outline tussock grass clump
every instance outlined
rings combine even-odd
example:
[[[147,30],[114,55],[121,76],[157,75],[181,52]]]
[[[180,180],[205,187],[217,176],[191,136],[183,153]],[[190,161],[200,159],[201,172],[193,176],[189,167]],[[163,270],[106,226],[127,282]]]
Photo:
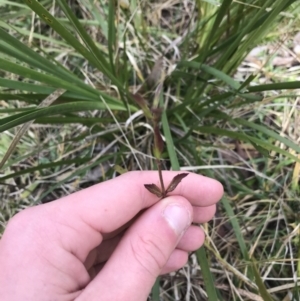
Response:
[[[299,134],[299,78],[297,39],[293,39],[297,34],[299,6],[296,1],[175,1],[69,1],[31,1],[0,2],[1,19],[0,24],[0,87],[1,119],[0,124],[1,184],[0,223],[3,230],[9,218],[26,207],[49,201],[117,175],[121,170],[156,169],[157,156],[153,155],[154,131],[161,131],[166,148],[158,153],[164,169],[194,171],[221,180],[226,192],[213,222],[202,226],[208,235],[205,246],[192,255],[187,266],[176,274],[161,277],[153,291],[152,300],[276,300],[299,300],[299,188],[300,159]],[[153,124],[151,108],[161,108],[161,119]]]

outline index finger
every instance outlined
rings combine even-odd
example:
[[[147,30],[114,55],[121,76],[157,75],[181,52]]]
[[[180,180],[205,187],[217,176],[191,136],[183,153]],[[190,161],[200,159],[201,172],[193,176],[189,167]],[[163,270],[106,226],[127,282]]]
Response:
[[[103,240],[103,234],[112,232],[119,229],[130,221],[142,210],[152,206],[161,199],[150,193],[144,186],[144,184],[155,184],[159,186],[158,172],[152,171],[134,171],[75,193],[54,202],[31,208],[32,216],[38,219],[38,222],[31,222],[32,227],[38,227],[39,233],[43,226],[42,233],[51,232],[43,236],[43,239],[47,239],[48,246],[50,237],[53,237],[51,243],[62,245],[65,250],[74,255],[82,262],[84,262],[90,251],[97,247]],[[190,173],[177,187],[170,195],[179,195],[190,201],[193,206],[211,206],[221,198],[223,191],[222,185],[215,180],[192,173]],[[164,181],[166,186],[170,183],[173,177],[179,173],[174,171],[164,171],[163,174]],[[28,213],[26,213],[26,224],[28,220]],[[39,223],[42,218],[43,223]]]
[[[60,204],[60,211],[68,212],[94,227],[101,233],[106,233],[114,231],[129,221],[142,210],[151,206],[157,202],[159,198],[145,189],[144,184],[155,184],[160,187],[158,174],[157,171],[132,171],[113,179],[93,186],[68,196],[56,202]],[[209,206],[215,204],[221,197],[223,193],[223,186],[216,180],[192,173],[189,173],[175,189],[168,195],[180,195],[190,201],[193,206]],[[171,182],[172,178],[180,172],[176,171],[163,171],[163,176],[166,187]]]

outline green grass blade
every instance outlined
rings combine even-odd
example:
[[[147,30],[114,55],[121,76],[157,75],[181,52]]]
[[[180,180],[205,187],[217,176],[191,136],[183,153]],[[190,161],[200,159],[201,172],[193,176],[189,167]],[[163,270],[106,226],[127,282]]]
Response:
[[[22,62],[24,62],[34,67],[49,73],[55,71],[55,66],[51,62],[34,51],[22,43],[18,40],[7,33],[0,27],[0,51],[8,55],[17,59]]]
[[[42,56],[9,34],[4,30],[0,28],[0,40],[3,40],[0,43],[0,51],[19,60],[19,61],[24,62],[33,67],[37,68],[46,72],[57,76],[63,79],[67,79],[72,81],[79,80],[76,76],[66,69],[61,65],[55,61],[53,62],[47,58]]]
[[[199,265],[200,265],[204,280],[209,301],[214,301],[218,300],[217,294],[212,275],[210,271],[204,247],[201,247],[197,252],[197,256]],[[167,116],[165,110],[162,114],[162,125],[163,131],[166,141],[167,148],[171,165],[173,170],[180,170],[180,165],[176,154],[175,147],[171,133]],[[162,92],[160,102],[162,105]]]
[[[14,138],[5,154],[0,163],[0,169],[2,168],[9,157],[13,152],[17,145],[17,144],[21,138],[25,133],[33,122],[35,120],[31,120],[23,125]],[[58,89],[52,94],[47,97],[39,106],[40,107],[46,107],[50,105],[61,95],[66,91],[62,89]]]
[[[116,10],[115,12],[116,1],[114,0],[110,0],[108,6],[109,4],[108,24],[108,51],[111,69],[114,74],[116,73],[114,60],[114,56],[116,44],[116,31],[115,24]]]
[[[47,36],[40,34],[36,32],[33,33],[25,27],[21,27],[17,25],[19,24],[14,24],[14,25],[3,22],[3,20],[0,20],[0,26],[3,30],[4,29],[11,33],[9,34],[14,34],[10,31],[13,29],[15,33],[16,33],[24,37],[27,37],[32,36],[34,39],[46,42],[53,43],[54,39],[50,36]],[[63,40],[55,40],[55,44],[58,46],[64,47],[68,47],[68,44]],[[27,7],[27,13],[31,14],[32,13],[29,7]],[[76,56],[81,57],[80,53]],[[62,21],[64,21],[60,18],[57,19]]]
[[[244,133],[226,130],[227,129],[216,128],[212,126],[201,126],[196,128],[202,133],[209,134],[214,134],[219,136],[221,135],[240,140],[248,142],[251,142],[252,144],[256,144],[264,148],[268,151],[271,152],[271,151],[275,151],[288,157],[300,163],[300,159],[288,152],[268,142],[252,136],[244,134]]]
[[[9,5],[21,8],[26,8],[26,6],[22,4],[15,2],[14,2],[7,0],[1,0],[0,4],[4,6],[5,5]]]
[[[111,118],[95,117],[90,117],[72,116],[68,116],[64,117],[61,116],[57,117],[48,117],[38,118],[36,119],[36,123],[41,124],[65,124],[63,125],[70,124],[82,124],[87,126],[90,127],[93,125],[99,123],[97,124],[103,123],[107,124],[112,122]]]
[[[300,146],[294,143],[290,140],[281,136],[275,132],[271,130],[270,130],[265,126],[260,125],[246,120],[244,119],[233,119],[239,123],[239,124],[244,125],[259,131],[259,132],[264,133],[270,137],[271,137],[289,147],[294,150],[298,153],[300,153]]]
[[[37,93],[42,93],[49,94],[56,90],[55,89],[55,88],[43,85],[39,85],[18,81],[8,79],[0,78],[0,86],[3,87],[15,90],[15,91],[22,90],[20,91],[25,91]]]
[[[236,58],[236,57],[240,58],[244,55],[241,51],[237,52],[242,43],[242,41],[252,30],[255,25],[256,21],[263,15],[267,15],[266,10],[271,4],[271,0],[267,1],[266,0],[263,6],[262,6],[260,10],[258,10],[256,16],[255,14],[255,18],[251,18],[238,34],[235,38],[228,46],[222,54],[220,59],[219,59],[215,65],[216,69],[222,69],[226,74],[229,68],[227,66],[226,69],[225,69],[221,67],[226,65],[230,59],[232,60]]]
[[[203,64],[201,67],[201,69],[214,77],[219,79],[225,83],[232,88],[236,90],[238,90],[240,87],[240,83],[237,82],[223,72],[218,70],[217,69]]]
[[[80,112],[92,110],[100,110],[108,108],[102,103],[100,102],[90,102],[86,101],[82,102],[76,102],[51,106],[47,108],[37,109],[32,110],[32,112],[24,114],[18,114],[13,116],[14,120],[10,121],[7,121],[8,117],[1,119],[2,125],[0,125],[0,132],[7,130],[16,126],[32,120],[46,116],[75,112]],[[113,105],[109,107],[113,110],[126,110],[121,106],[115,106]],[[13,117],[9,117],[10,119]]]
[[[267,9],[268,7],[272,7],[272,9],[268,15],[264,20],[263,24],[254,31],[250,33],[245,42],[241,44],[241,46],[238,51],[240,55],[235,56],[227,62],[225,70],[223,68],[224,73],[234,69],[240,64],[241,60],[244,56],[248,49],[250,49],[252,45],[257,44],[268,30],[271,25],[278,16],[280,12],[284,11],[287,7],[291,5],[296,0],[284,1],[278,0],[276,1],[266,1],[264,7],[259,11],[257,16],[251,20],[249,26],[253,23],[259,18],[259,14],[264,12],[264,9]],[[242,35],[245,36],[245,34]]]
[[[43,74],[34,70],[24,67],[14,63],[9,62],[0,58],[0,69],[23,76],[24,78],[28,78],[35,81],[42,82],[57,88],[62,88],[72,92],[77,93],[82,96],[90,98],[96,101],[100,101],[99,96],[103,96],[107,101],[109,105],[124,106],[121,102],[87,85],[82,82],[79,86],[78,83],[69,82],[61,80],[61,79],[51,75]]]
[[[83,4],[87,7],[99,25],[101,29],[102,34],[105,36],[106,40],[108,40],[108,28],[107,21],[100,13],[96,5],[97,3],[94,2],[94,0],[83,0]],[[102,3],[99,5],[104,6]]]
[[[226,15],[228,13],[228,9],[229,9],[232,2],[232,0],[223,0],[221,6],[218,10],[213,25],[206,38],[202,49],[200,55],[197,59],[200,63],[204,62],[207,57],[208,57],[209,53],[209,49],[210,49],[216,33],[223,19]]]
[[[178,159],[176,154],[175,147],[171,133],[167,117],[165,110],[162,115],[162,126],[164,135],[166,140],[166,144],[170,161],[171,161],[171,165],[173,170],[180,170],[180,167]]]
[[[102,66],[103,70],[108,70],[109,66],[105,58],[103,53],[97,47],[94,42],[83,27],[79,21],[70,8],[64,0],[57,0],[57,2],[62,9],[66,16],[82,39],[89,51],[94,54],[96,60],[97,58],[99,62]]]
[[[239,225],[238,221],[230,204],[228,199],[224,196],[221,201],[224,207],[230,222],[233,228],[235,234],[235,238],[237,239],[240,249],[241,253],[243,257],[246,262],[249,262],[249,256],[244,238]]]
[[[52,93],[52,92],[56,90],[55,88],[45,88],[45,90],[41,91],[38,93],[33,94],[25,93],[18,93],[14,94],[6,93],[0,93],[1,99],[9,101],[10,100],[22,100],[26,102],[28,104],[32,104],[36,105],[48,95]],[[74,92],[66,92],[64,95],[59,98],[60,101],[67,102],[72,102],[78,100],[96,101],[97,97],[93,95],[89,96],[82,95],[78,93]],[[110,103],[117,105],[119,104],[118,100],[115,99],[107,95],[102,96]],[[132,110],[136,112],[136,108],[133,106],[129,106],[134,109]],[[38,84],[36,90],[39,90],[39,86]]]
[[[199,63],[195,61],[182,61],[178,64],[178,68],[183,67],[190,67],[197,70],[202,70],[207,73],[214,77],[219,79],[230,86],[232,88],[236,90],[238,90],[241,84],[235,81],[229,76],[227,75],[223,72],[207,65]]]
[[[58,22],[56,18],[51,15],[37,0],[23,0],[36,14],[52,28],[62,37],[75,49],[90,61],[94,63],[94,58],[93,58],[85,47],[59,22]]]
[[[43,85],[33,84],[24,82],[0,78],[0,87],[3,87],[18,91],[18,90],[31,92],[34,93],[39,93],[37,94],[22,94],[24,93],[16,94],[10,94],[9,97],[6,97],[5,94],[0,94],[0,97],[5,100],[13,98],[18,99],[25,97],[29,97],[32,99],[36,98],[39,99],[43,98],[55,91],[55,88]],[[91,97],[84,96],[79,94],[75,92],[67,92],[59,98],[63,101],[68,101],[72,100],[73,101],[77,99],[80,100],[84,100],[95,101],[97,97],[96,95]],[[31,102],[28,100],[29,104]]]
[[[268,292],[260,276],[260,274],[256,266],[254,259],[250,259],[244,239],[237,219],[229,202],[227,198],[223,196],[222,201],[222,203],[225,209],[231,223],[243,257],[245,261],[249,263],[249,270],[250,274],[249,277],[253,279],[254,278],[260,294],[264,301],[274,301]]]
[[[102,64],[99,63],[99,62],[91,52],[79,42],[77,38],[72,35],[58,20],[54,17],[36,0],[23,0],[36,14],[52,28],[79,53],[85,58],[93,65],[103,72],[107,71]]]
[[[152,300],[150,301],[160,301],[160,277],[157,277],[155,284],[153,285],[152,292]]]
[[[108,160],[113,158],[117,155],[115,154],[111,154],[107,155],[104,155],[100,158],[87,166],[80,168],[73,172],[67,177],[63,180],[58,182],[51,186],[48,190],[43,193],[37,201],[39,202],[44,198],[50,193],[58,187],[61,187],[63,184],[76,176],[85,174],[85,173],[93,168],[93,167],[98,166],[99,166],[100,163],[108,161]]]
[[[95,44],[91,38],[80,23],[67,4],[64,0],[58,0],[58,3],[78,33],[88,49],[93,56],[98,63],[98,68],[107,76],[112,80],[113,84],[117,85],[120,89],[122,89],[122,85],[114,75],[114,69],[110,68],[103,54]],[[109,49],[109,56],[110,58],[113,54],[113,49]],[[113,2],[114,1],[109,1],[109,3]],[[112,5],[111,3],[110,6]],[[114,15],[113,18],[115,17]],[[113,21],[114,23],[114,18]]]
[[[299,89],[300,87],[300,81],[290,81],[292,82],[288,82],[276,83],[268,84],[253,86],[247,88],[249,92],[262,92],[267,91],[282,90],[286,89],[287,90]]]
[[[54,76],[45,74],[39,72],[22,66],[5,60],[0,58],[0,69],[13,73],[17,74],[25,78],[48,84],[53,86],[57,88],[61,88],[88,96],[94,96],[98,94],[96,90],[84,84],[81,85],[86,89],[79,87],[71,82],[64,81]]]
[[[54,162],[42,164],[40,164],[37,166],[18,171],[18,172],[11,173],[7,175],[0,177],[0,183],[8,179],[15,178],[22,175],[27,174],[32,174],[36,171],[48,170],[51,168],[67,165],[68,166],[72,164],[82,164],[86,163],[92,159],[91,157],[85,157],[83,158],[79,158],[67,160],[62,160]]]
[[[201,248],[196,251],[198,262],[200,266],[203,278],[205,284],[205,288],[208,298],[209,301],[217,301],[218,299],[216,288],[214,284],[214,279],[211,272],[210,271],[206,254],[204,247],[202,246]]]
[[[274,300],[269,293],[266,288],[258,270],[254,259],[251,259],[252,263],[252,270],[254,274],[255,280],[255,282],[258,287],[259,292],[264,301],[274,301]]]

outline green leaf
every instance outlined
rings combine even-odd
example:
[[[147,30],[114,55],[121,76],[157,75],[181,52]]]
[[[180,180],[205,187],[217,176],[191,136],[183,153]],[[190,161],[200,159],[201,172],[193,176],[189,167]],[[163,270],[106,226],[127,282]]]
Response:
[[[260,125],[246,120],[244,119],[233,119],[236,120],[239,124],[244,125],[250,127],[259,131],[260,132],[265,134],[273,138],[277,141],[279,141],[283,144],[289,147],[294,150],[298,153],[300,153],[300,146],[299,146],[288,139],[283,137],[275,132],[269,129],[265,126]]]
[[[243,257],[246,262],[249,262],[249,256],[244,238],[238,221],[236,215],[233,210],[228,199],[224,196],[221,201],[226,211],[228,218],[229,219],[234,231],[240,250],[241,253]]]
[[[178,159],[176,154],[175,147],[171,133],[168,121],[167,116],[165,111],[163,111],[162,116],[162,126],[168,152],[169,158],[171,162],[172,170],[180,170],[180,167]]]
[[[255,278],[255,282],[258,287],[259,292],[264,301],[274,301],[274,300],[269,293],[266,288],[263,281],[257,268],[256,263],[254,259],[251,259],[252,263],[252,268]]]
[[[300,81],[292,81],[290,82],[276,83],[260,85],[252,86],[248,87],[248,91],[251,92],[259,92],[270,91],[279,90],[283,90],[287,89],[288,90],[299,89],[300,87]]]
[[[97,68],[102,71],[105,75],[109,77],[115,85],[116,85],[121,89],[122,89],[122,85],[116,77],[115,77],[113,68],[109,66],[103,54],[95,44],[88,33],[85,30],[71,10],[65,1],[66,0],[58,0],[58,2],[60,6],[63,10],[66,16],[67,16],[71,23],[78,33],[88,49],[95,59]],[[113,54],[113,49],[109,49],[109,56],[110,58]],[[113,2],[114,1],[110,1],[109,3]]]
[[[37,166],[29,168],[16,172],[0,177],[0,179],[2,182],[8,179],[13,178],[26,174],[32,174],[36,171],[49,170],[52,168],[59,166],[65,166],[63,165],[69,166],[73,164],[81,164],[86,163],[92,159],[91,157],[86,157],[82,158],[78,158],[69,160],[62,160],[45,164],[40,164]]]
[[[286,151],[266,141],[261,140],[261,139],[244,134],[245,133],[231,131],[224,129],[219,128],[215,128],[211,126],[203,126],[201,127],[197,127],[197,128],[200,132],[208,134],[208,133],[212,134],[221,135],[225,136],[244,141],[247,141],[258,145],[264,148],[269,151],[275,151],[288,157],[298,162],[300,159]]]
[[[201,63],[205,61],[205,60],[209,55],[209,50],[212,46],[212,44],[215,39],[216,33],[218,32],[218,28],[219,28],[222,21],[226,16],[227,13],[228,15],[228,11],[232,2],[232,0],[225,0],[221,2],[221,6],[220,7],[217,11],[217,13],[214,19],[214,22],[212,27],[208,34],[199,57],[198,58],[197,60],[201,62]]]
[[[196,69],[200,69],[205,72],[206,72],[216,78],[217,78],[227,84],[232,88],[235,90],[238,90],[241,84],[235,81],[229,76],[227,75],[223,72],[207,65],[199,63],[195,61],[182,61],[178,64],[178,68],[182,67],[182,66],[186,67],[190,67]]]
[[[0,127],[0,133],[6,130],[31,120],[45,116],[61,114],[75,112],[80,112],[92,110],[97,110],[106,109],[106,107],[103,103],[97,102],[87,102],[89,101],[82,102],[78,101],[78,102],[69,103],[65,104],[54,105],[47,108],[37,109],[32,110],[32,111],[27,113],[17,114],[13,116],[14,120],[9,120],[13,117],[6,117],[1,120],[2,124]],[[124,107],[112,105],[109,107],[113,110],[125,110]]]
[[[92,54],[80,43],[78,39],[73,36],[59,21],[54,17],[36,0],[23,0],[40,18],[54,30],[64,39],[77,51],[91,63],[95,65],[96,66],[100,67],[100,71],[102,66],[100,66],[98,62]]]
[[[196,251],[197,258],[201,269],[202,275],[204,281],[206,293],[207,293],[209,301],[215,301],[219,300],[217,294],[215,286],[215,282],[209,267],[207,258],[205,250],[203,246],[201,248]]]
[[[52,74],[62,77],[63,76],[68,78],[75,77],[66,69],[57,63],[53,63],[48,59],[42,56],[28,47],[24,44],[1,28],[0,29],[0,51],[6,54],[30,65],[31,66]]]
[[[115,21],[116,15],[115,7],[116,5],[116,1],[114,0],[110,0],[108,3],[109,7],[108,22],[108,50],[110,65],[112,71],[114,75],[116,71],[115,69],[114,54],[116,49],[115,48],[117,44],[116,35]]]
[[[76,176],[82,175],[92,168],[99,165],[101,163],[109,160],[115,157],[117,155],[113,154],[109,154],[111,155],[104,155],[100,158],[97,160],[86,166],[79,168],[73,172],[68,176],[62,180],[50,186],[49,189],[42,194],[37,201],[38,202],[42,200],[44,198],[50,193],[58,187],[61,187],[63,184]]]
[[[71,82],[65,81],[57,77],[52,75],[48,75],[19,65],[0,58],[0,69],[22,76],[22,77],[51,85],[57,88],[61,88],[65,89],[69,91],[76,92],[86,96],[94,96],[100,94],[96,90],[89,86],[82,83],[79,87],[77,82]]]
[[[210,270],[204,247],[202,247],[196,251],[199,265],[200,265],[202,274],[204,279],[206,289],[209,301],[218,301],[216,289],[214,285],[213,277]],[[175,151],[175,147],[171,133],[169,124],[165,110],[164,110],[162,114],[162,125],[167,147],[169,157],[171,164],[173,170],[180,170],[179,160],[178,159]],[[163,95],[161,92],[160,97],[160,105],[163,106]]]
[[[31,120],[22,126],[22,127],[15,136],[9,147],[7,151],[0,162],[0,169],[2,168],[9,157],[13,152],[16,147],[17,144],[21,138],[23,136],[30,126],[32,124],[33,120]],[[65,90],[61,89],[59,89],[54,92],[54,93],[50,95],[45,99],[43,101],[39,106],[40,107],[47,107],[53,103],[57,98],[65,92]]]

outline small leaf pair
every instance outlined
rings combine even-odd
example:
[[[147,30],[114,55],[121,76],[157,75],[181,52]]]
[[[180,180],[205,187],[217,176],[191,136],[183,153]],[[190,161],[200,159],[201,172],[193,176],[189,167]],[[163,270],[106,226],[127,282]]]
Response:
[[[184,178],[189,174],[187,173],[183,173],[175,176],[172,180],[167,189],[163,193],[161,190],[157,185],[153,184],[144,184],[145,188],[150,192],[160,198],[165,198],[169,192],[171,192],[176,189],[176,188],[183,178]]]

